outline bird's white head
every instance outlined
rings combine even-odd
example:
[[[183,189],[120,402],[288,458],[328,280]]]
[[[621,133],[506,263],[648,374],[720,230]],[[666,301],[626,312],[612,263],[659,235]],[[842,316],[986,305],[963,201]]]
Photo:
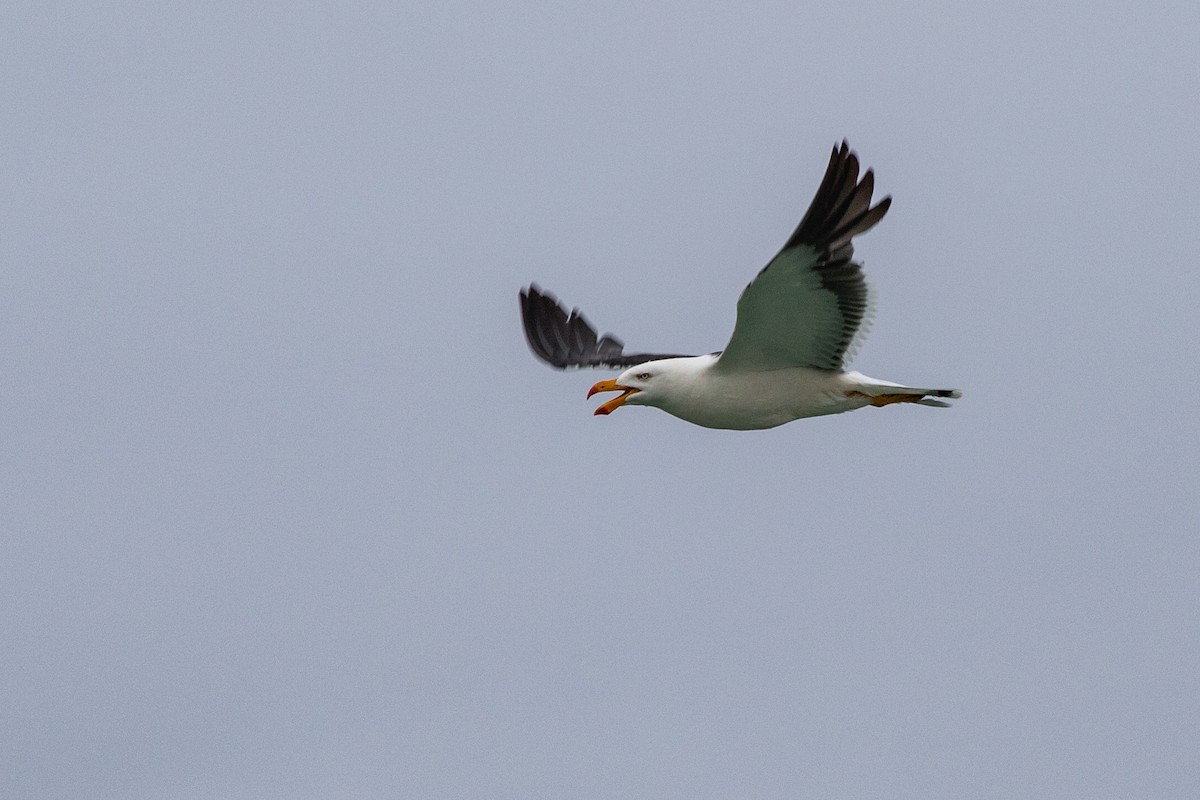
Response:
[[[689,380],[700,365],[690,362],[703,360],[707,361],[709,357],[688,357],[656,360],[640,364],[625,371],[614,379],[601,381],[592,386],[588,393],[589,398],[598,392],[621,391],[620,395],[600,405],[595,411],[594,415],[607,415],[623,405],[645,405],[662,407],[674,393],[681,389],[680,384]]]

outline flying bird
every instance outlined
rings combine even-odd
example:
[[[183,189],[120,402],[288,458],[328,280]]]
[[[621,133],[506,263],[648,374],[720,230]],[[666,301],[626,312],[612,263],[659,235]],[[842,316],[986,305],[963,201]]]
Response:
[[[555,296],[533,284],[519,293],[525,335],[535,356],[553,367],[624,369],[616,378],[597,382],[588,393],[621,392],[594,410],[604,416],[624,405],[650,405],[692,423],[709,428],[745,430],[770,428],[802,418],[901,403],[948,407],[940,398],[960,398],[959,390],[919,388],[876,379],[846,368],[864,339],[874,313],[873,298],[859,263],[853,259],[852,238],[876,226],[891,205],[890,195],[871,206],[875,175],[868,169],[859,180],[859,160],[846,142],[834,147],[827,170],[807,212],[782,249],[745,288],[738,301],[734,331],[724,350],[702,355],[625,353],[622,341],[611,334],[600,335],[577,308],[568,312]]]

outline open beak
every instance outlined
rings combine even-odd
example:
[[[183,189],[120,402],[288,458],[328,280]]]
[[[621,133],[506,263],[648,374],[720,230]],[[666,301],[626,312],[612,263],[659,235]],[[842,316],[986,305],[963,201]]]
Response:
[[[592,386],[587,395],[588,399],[599,392],[616,391],[622,391],[622,394],[602,404],[595,410],[594,415],[607,415],[625,403],[629,396],[641,390],[633,387],[627,387],[616,383],[615,379],[599,381]]]

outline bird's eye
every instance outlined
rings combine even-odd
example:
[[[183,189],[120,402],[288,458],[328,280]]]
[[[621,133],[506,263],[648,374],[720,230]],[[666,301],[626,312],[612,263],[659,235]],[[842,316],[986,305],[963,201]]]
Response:
[[[638,380],[645,381],[649,380],[651,377],[651,373],[647,372],[643,372],[636,376]]]

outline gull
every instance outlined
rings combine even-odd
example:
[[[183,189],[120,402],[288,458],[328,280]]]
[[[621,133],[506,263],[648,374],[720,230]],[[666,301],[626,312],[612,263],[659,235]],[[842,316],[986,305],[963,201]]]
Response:
[[[803,418],[900,403],[948,407],[940,398],[960,398],[959,390],[919,388],[873,378],[846,369],[866,335],[874,313],[873,295],[853,254],[852,238],[877,225],[891,205],[890,195],[871,206],[875,175],[868,169],[859,180],[859,160],[845,141],[833,148],[827,170],[807,212],[781,250],[744,289],[738,301],[734,332],[723,350],[702,355],[625,353],[622,341],[611,334],[600,335],[577,308],[569,312],[554,295],[532,284],[518,293],[525,334],[534,356],[558,369],[591,368],[624,369],[616,378],[596,382],[587,394],[621,392],[593,412],[605,416],[623,406],[648,405],[705,428],[742,430],[765,429]]]

